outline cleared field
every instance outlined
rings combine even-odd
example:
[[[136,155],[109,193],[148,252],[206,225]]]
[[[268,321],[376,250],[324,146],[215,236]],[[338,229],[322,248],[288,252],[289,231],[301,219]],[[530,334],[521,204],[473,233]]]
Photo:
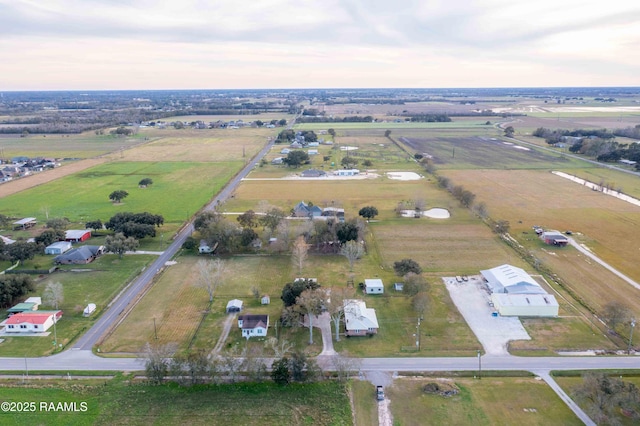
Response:
[[[81,402],[86,402],[87,412],[59,411],[55,412],[11,413],[0,413],[2,425],[22,425],[26,423],[78,425],[110,424],[129,425],[173,425],[178,424],[201,425],[320,425],[352,425],[352,416],[346,384],[327,382],[279,386],[272,383],[212,385],[185,388],[176,386],[144,386],[117,378],[109,381],[92,384],[63,381],[41,383],[27,387],[5,384],[0,387],[3,393],[11,396],[2,400],[9,401],[39,401],[50,403],[75,402],[79,411]]]
[[[141,134],[125,138],[108,135],[95,135],[89,131],[81,134],[65,134],[31,135],[23,139],[17,135],[0,135],[0,147],[3,151],[4,157],[8,158],[21,155],[32,157],[71,158],[88,158],[98,156],[115,150],[126,149],[148,142]]]
[[[59,308],[64,311],[64,315],[57,325],[58,342],[65,346],[93,324],[112,298],[119,292],[121,288],[138,274],[154,257],[145,255],[137,255],[125,256],[122,260],[114,255],[104,255],[92,263],[79,268],[78,265],[64,266],[61,271],[49,275],[38,281],[36,289],[30,296],[41,296],[46,285],[49,281],[62,283],[64,291],[64,299]],[[2,337],[6,340],[0,344],[0,356],[43,356],[53,352],[53,329],[47,337]],[[82,312],[87,303],[96,303],[97,310],[90,318],[82,317]],[[85,272],[72,272],[71,269],[83,269]]]
[[[214,166],[208,163],[150,162],[121,162],[101,165],[4,198],[0,199],[0,211],[10,216],[23,217],[32,216],[45,221],[44,207],[48,208],[49,217],[67,217],[73,222],[82,222],[99,218],[104,221],[116,213],[123,211],[147,211],[164,216],[166,222],[183,222],[203,206],[242,166],[242,162],[225,162]],[[108,198],[110,192],[121,189],[128,191],[130,195],[117,205],[112,204]],[[138,187],[138,182],[145,177],[152,178],[154,182],[152,186],[142,189]]]
[[[108,158],[119,161],[162,161],[173,162],[177,161],[192,162],[213,162],[217,163],[241,161],[245,162],[258,152],[266,143],[268,138],[276,135],[275,129],[244,128],[235,130],[225,129],[198,130],[190,129],[165,129],[161,130],[146,128],[143,134],[155,140],[142,146],[122,151],[115,151],[108,155]]]
[[[197,115],[175,116],[162,119],[164,122],[181,121],[185,122],[202,121],[206,123],[215,122],[219,120],[226,121],[235,120],[233,121],[241,120],[245,122],[250,122],[260,120],[268,124],[269,121],[274,120],[286,119],[288,121],[294,117],[293,115],[284,113],[263,113],[259,114],[251,114],[243,115],[238,114],[226,115]]]
[[[454,383],[459,388],[460,394],[447,398],[437,395],[426,394],[421,390],[425,384],[437,382],[437,379],[396,379],[392,387],[387,392],[391,401],[391,411],[396,425],[431,425],[454,424],[492,425],[499,424],[512,425],[516,424],[537,425],[559,424],[566,425],[578,425],[582,424],[564,403],[546,383],[530,378],[484,377],[480,380],[456,378],[447,382]]]
[[[492,218],[509,220],[512,227],[512,234],[545,258],[544,250],[560,252],[543,244],[531,231],[531,225],[539,225],[549,229],[570,230],[580,235],[573,235],[579,241],[584,243],[602,259],[636,280],[640,280],[640,265],[636,262],[637,243],[628,236],[640,233],[640,210],[636,206],[581,186],[546,172],[524,171],[482,171],[449,171],[445,172],[456,184],[460,184],[477,194],[477,200],[487,203]],[[586,269],[582,277],[590,277],[585,281],[573,277],[577,269],[565,271],[567,262],[554,262],[554,270],[567,281],[584,288],[587,293],[594,287],[603,288],[618,287],[616,278],[602,267],[586,263],[582,256]],[[578,256],[570,247],[559,251],[568,255]],[[603,300],[593,299],[589,302],[599,307]],[[625,283],[619,290],[626,293],[631,287]],[[630,294],[636,295],[638,291],[634,290]],[[625,300],[634,300],[634,296]]]
[[[325,130],[332,128],[336,130],[349,129],[377,129],[384,130],[388,129],[393,131],[397,129],[415,129],[426,128],[430,129],[449,128],[463,128],[471,126],[484,126],[487,120],[455,120],[450,122],[431,123],[427,122],[405,122],[397,123],[393,122],[357,123],[301,123],[294,126],[295,130]]]

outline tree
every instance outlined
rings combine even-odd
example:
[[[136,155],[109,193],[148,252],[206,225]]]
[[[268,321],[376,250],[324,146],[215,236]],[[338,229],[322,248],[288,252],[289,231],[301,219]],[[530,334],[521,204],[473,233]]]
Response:
[[[414,310],[419,316],[420,318],[424,318],[425,313],[428,309],[429,303],[429,296],[425,291],[421,291],[414,296],[411,303]]]
[[[101,220],[99,219],[96,220],[87,222],[86,222],[85,226],[87,229],[91,229],[95,231],[95,230],[99,230],[103,229],[103,224]]]
[[[113,192],[109,195],[109,199],[114,203],[119,203],[125,198],[129,195],[127,191],[123,190],[117,190]]]
[[[284,126],[287,125],[287,120],[285,119],[281,119],[278,121],[278,125],[280,126]]]
[[[428,290],[428,284],[425,278],[420,274],[409,272],[403,278],[404,282],[403,289],[403,293],[407,295],[413,296],[421,292],[424,292]]]
[[[265,215],[261,217],[259,221],[263,228],[268,229],[270,233],[273,233],[280,223],[286,216],[285,212],[278,208],[273,207]]]
[[[299,313],[308,317],[308,326],[310,334],[309,345],[313,344],[313,318],[321,313],[322,309],[326,302],[326,292],[322,289],[319,288],[313,289],[304,290],[296,299],[295,310]]]
[[[65,236],[65,232],[62,230],[50,229],[46,229],[34,239],[36,243],[42,245],[47,246],[61,240],[64,240]]]
[[[298,168],[300,165],[308,163],[310,161],[308,153],[304,151],[300,150],[294,150],[289,152],[285,158],[283,159],[283,163],[290,167]]]
[[[513,138],[515,131],[515,129],[511,126],[509,126],[504,129],[504,134],[506,137]]]
[[[200,259],[197,263],[197,267],[198,275],[196,283],[197,286],[205,289],[209,296],[209,302],[212,303],[213,301],[215,291],[220,284],[222,284],[226,268],[226,264],[222,259],[208,260]]]
[[[391,134],[391,130],[385,130],[384,136],[388,138],[389,138]]]
[[[406,258],[399,261],[394,262],[393,268],[397,276],[404,276],[411,272],[415,274],[421,274],[422,270],[419,264],[415,261],[408,258]]]
[[[345,257],[346,257],[349,262],[350,267],[350,271],[353,271],[353,267],[356,260],[360,259],[364,254],[365,250],[363,244],[354,240],[350,240],[343,244],[340,250],[340,254]]]
[[[291,257],[293,263],[298,269],[298,273],[301,274],[308,255],[308,249],[309,247],[305,240],[304,236],[299,235],[293,244]]]
[[[177,129],[183,129],[184,127],[184,123],[180,121],[177,121],[173,123],[174,128]]]
[[[243,228],[241,233],[240,236],[240,243],[242,247],[248,247],[255,241],[259,239],[259,235],[251,228]]]
[[[488,210],[486,204],[487,203],[481,202],[474,205],[473,210],[480,218],[485,219],[488,215]]]
[[[358,214],[364,218],[368,221],[378,215],[378,211],[376,207],[372,206],[366,206],[360,209]]]
[[[14,243],[6,246],[6,254],[10,261],[16,261],[20,263],[33,258],[39,249],[37,244],[35,243],[21,241],[17,241]]]
[[[237,217],[237,220],[243,228],[254,228],[258,226],[258,218],[256,214],[253,210],[247,210],[242,214]]]
[[[359,231],[357,223],[353,220],[346,222],[341,222],[336,225],[336,237],[341,244],[343,244],[349,241],[358,239]]]
[[[356,158],[349,156],[344,156],[341,161],[341,165],[346,168],[351,168],[357,165],[358,164],[358,160]]]
[[[605,373],[588,373],[583,376],[583,382],[573,389],[572,396],[581,406],[586,406],[585,411],[594,422],[598,424],[620,424],[616,415],[621,409],[633,413],[633,416],[637,422],[640,406],[640,392],[636,386],[632,383],[625,382],[619,378],[607,376]]]
[[[217,245],[217,252],[232,252],[237,249],[241,234],[238,226],[233,222],[222,217],[221,219],[210,223],[205,229],[201,230],[201,234],[209,246],[213,247]]]
[[[287,307],[295,305],[296,299],[300,296],[302,292],[308,289],[312,289],[311,290],[320,288],[320,286],[315,280],[305,279],[296,279],[294,282],[285,284],[283,288],[281,296],[281,300],[283,300],[284,306]]]
[[[366,167],[371,167],[373,166],[373,162],[371,160],[367,159],[363,161],[362,165]]]
[[[609,326],[610,330],[615,331],[616,327],[621,324],[627,322],[631,317],[631,311],[628,306],[624,304],[617,301],[613,301],[606,304],[603,308],[602,315],[601,313],[602,318],[607,324]]]
[[[329,128],[327,132],[328,132],[328,133],[332,138],[333,139],[335,140],[336,133],[334,129],[333,128]]]
[[[58,310],[64,299],[64,290],[62,284],[59,282],[49,282],[46,286],[44,290],[42,298],[43,304],[47,306],[52,307],[56,310]]]
[[[331,319],[334,323],[335,337],[335,341],[340,341],[340,336],[339,332],[340,328],[340,322],[344,315],[344,300],[353,296],[354,290],[343,288],[332,288],[326,301],[326,307]]]
[[[19,298],[35,289],[33,278],[29,275],[23,274],[5,274],[0,276],[0,307],[5,307],[13,305]]]
[[[293,353],[289,363],[289,367],[291,374],[291,380],[298,382],[303,382],[312,381],[316,379],[320,372],[318,367],[314,360],[308,358],[304,352],[298,351]]]
[[[286,357],[282,357],[282,358],[273,362],[271,375],[272,379],[276,384],[283,385],[288,385],[291,380],[291,374],[289,368],[289,359]]]
[[[105,251],[110,252],[117,254],[121,259],[124,253],[128,251],[134,251],[138,248],[139,244],[138,240],[132,237],[127,237],[122,233],[117,233],[113,236],[107,236],[105,242]]]
[[[476,195],[470,191],[468,190],[463,190],[460,196],[460,202],[466,207],[470,207],[473,203],[475,199]]]
[[[145,371],[147,378],[151,383],[157,385],[162,383],[167,375],[169,368],[169,363],[168,359],[176,352],[176,344],[157,345],[153,346],[151,344],[147,343],[144,348],[143,353],[144,355]]]
[[[46,221],[46,227],[51,229],[58,230],[63,230],[63,231],[67,229],[70,223],[68,219],[66,218],[53,218]]]
[[[356,358],[350,358],[339,356],[332,357],[332,361],[334,368],[338,381],[343,382],[349,379],[353,375],[355,376],[359,371],[361,367],[361,360]]]
[[[508,233],[510,229],[510,225],[509,221],[503,220],[499,220],[495,223],[494,230],[497,234],[503,235]]]
[[[122,233],[127,237],[132,236],[138,239],[141,239],[147,236],[155,237],[156,233],[155,228],[161,226],[164,222],[164,218],[160,215],[156,215],[146,212],[141,213],[121,212],[113,216],[105,224],[105,228],[111,230],[115,233]]]
[[[141,187],[145,187],[149,186],[153,184],[153,180],[150,178],[144,178],[137,184]]]

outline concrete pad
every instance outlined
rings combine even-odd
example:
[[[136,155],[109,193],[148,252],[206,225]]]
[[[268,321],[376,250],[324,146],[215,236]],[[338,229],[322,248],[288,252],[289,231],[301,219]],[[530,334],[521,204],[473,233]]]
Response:
[[[482,345],[487,355],[508,355],[507,345],[510,340],[532,340],[517,317],[493,317],[494,308],[490,304],[490,296],[488,288],[482,283],[482,279],[479,275],[469,277],[467,282],[458,283],[454,277],[444,277],[443,280],[454,303]]]

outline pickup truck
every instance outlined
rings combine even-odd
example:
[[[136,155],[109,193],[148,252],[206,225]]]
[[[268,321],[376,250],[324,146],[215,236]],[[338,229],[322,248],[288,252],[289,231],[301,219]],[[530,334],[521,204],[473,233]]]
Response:
[[[376,386],[376,396],[378,401],[380,401],[384,400],[384,393],[383,386]]]

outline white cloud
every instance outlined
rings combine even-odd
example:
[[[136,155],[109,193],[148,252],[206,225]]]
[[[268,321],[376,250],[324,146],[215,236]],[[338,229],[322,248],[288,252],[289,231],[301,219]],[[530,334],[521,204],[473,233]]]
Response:
[[[117,88],[332,87],[402,87],[604,85],[636,85],[640,67],[640,59],[633,49],[640,43],[640,12],[632,2],[613,0],[606,3],[580,0],[523,2],[505,0],[458,1],[386,0],[262,0],[253,2],[188,0],[176,1],[124,0],[0,0],[0,55],[11,60],[0,61],[0,90],[14,89]]]

